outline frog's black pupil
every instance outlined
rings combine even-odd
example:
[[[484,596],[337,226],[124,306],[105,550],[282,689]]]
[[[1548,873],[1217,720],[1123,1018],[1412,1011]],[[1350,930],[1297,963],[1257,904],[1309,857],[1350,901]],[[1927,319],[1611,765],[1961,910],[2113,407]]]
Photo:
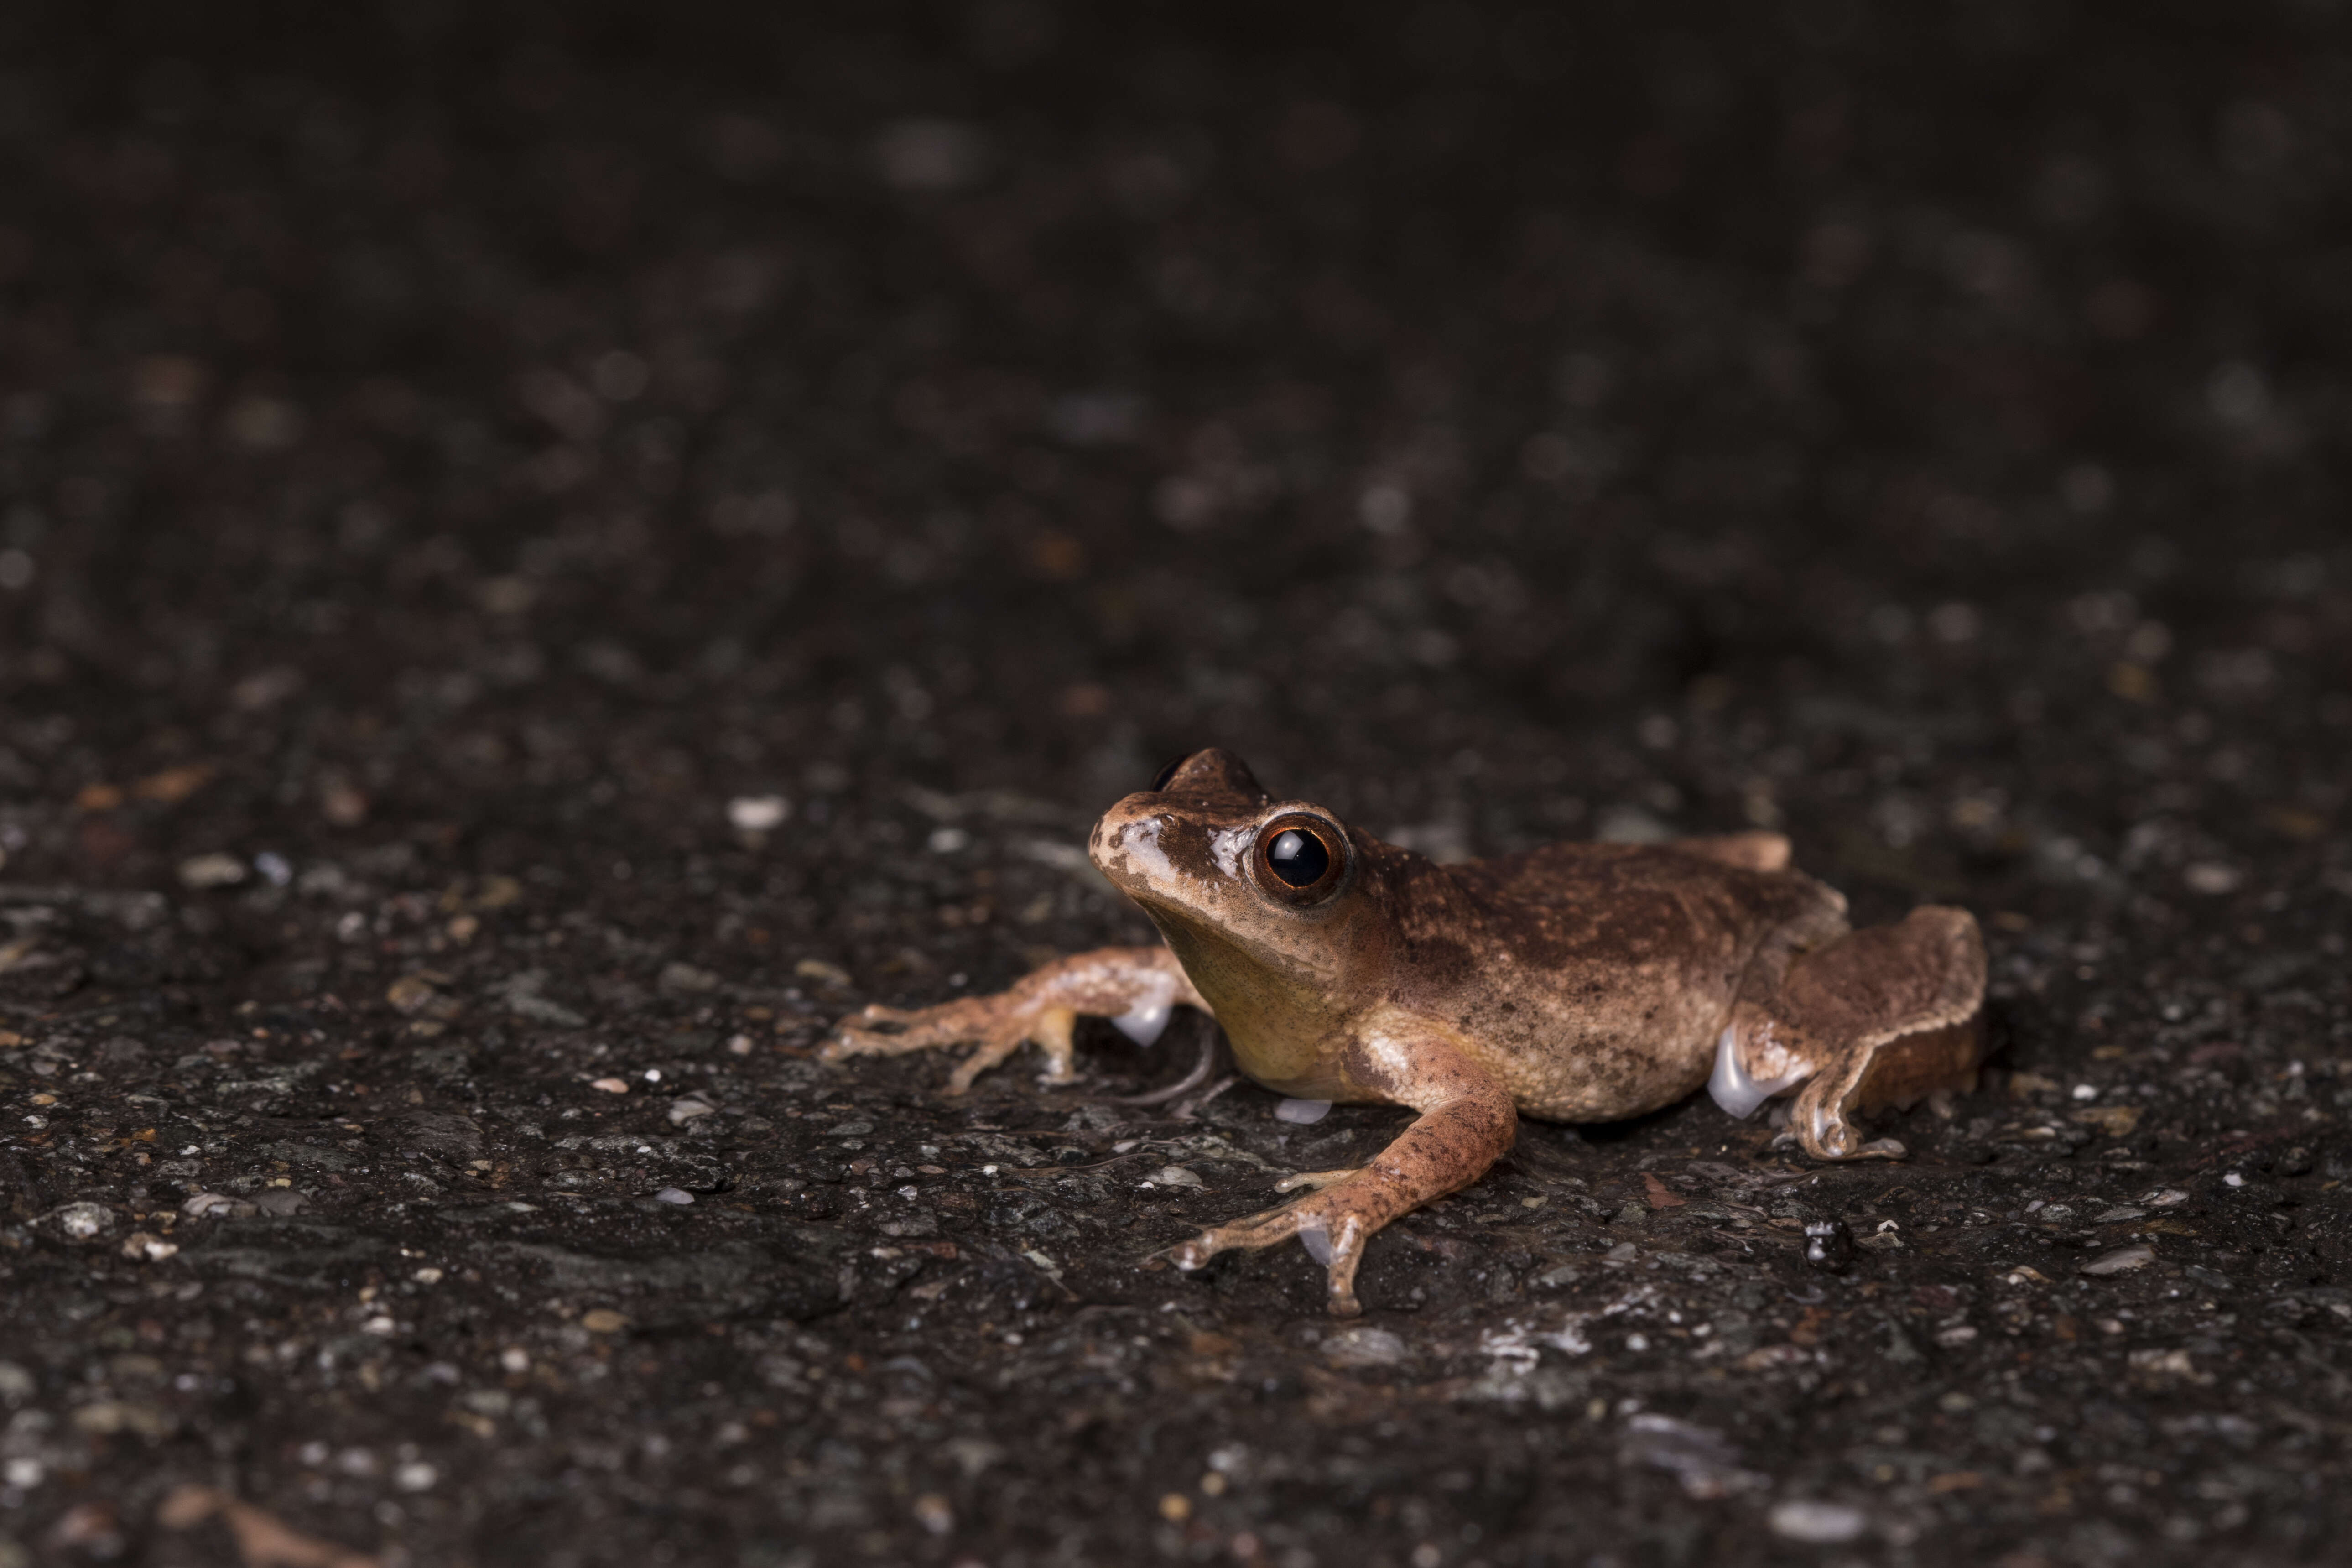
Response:
[[[1281,832],[1267,847],[1267,861],[1276,876],[1292,888],[1306,888],[1320,879],[1330,865],[1329,852],[1316,836],[1297,828]]]
[[[1189,759],[1191,752],[1178,756],[1162,766],[1156,774],[1150,787],[1155,793],[1165,790],[1175,775]]]

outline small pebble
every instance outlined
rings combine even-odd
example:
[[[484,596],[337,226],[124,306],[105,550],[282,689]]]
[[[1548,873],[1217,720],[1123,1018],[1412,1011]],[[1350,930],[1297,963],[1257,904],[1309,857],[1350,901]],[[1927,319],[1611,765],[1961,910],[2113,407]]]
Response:
[[[1810,1267],[1829,1273],[1843,1273],[1851,1265],[1854,1253],[1854,1241],[1850,1228],[1842,1219],[1808,1222],[1805,1226],[1805,1259]]]
[[[103,1205],[89,1202],[79,1202],[66,1205],[58,1212],[58,1224],[65,1235],[73,1239],[90,1239],[112,1226],[113,1215]]]
[[[589,1087],[603,1091],[614,1094],[625,1094],[628,1092],[628,1086],[625,1079],[614,1077],[608,1077],[593,1080]]]
[[[1276,1120],[1287,1123],[1305,1125],[1318,1122],[1329,1112],[1332,1101],[1285,1099],[1277,1106],[1275,1113]]]
[[[1349,1328],[1328,1337],[1321,1346],[1325,1358],[1336,1366],[1391,1366],[1404,1360],[1409,1351],[1405,1342],[1394,1332],[1378,1328]]]
[[[2155,1253],[2148,1245],[2135,1244],[2108,1251],[2083,1265],[2079,1272],[2091,1276],[2109,1276],[2140,1268],[2155,1261]]]
[[[194,891],[236,885],[246,880],[247,870],[245,863],[236,857],[222,853],[212,853],[190,858],[182,861],[177,868],[178,878],[184,886]]]
[[[737,796],[728,804],[727,812],[730,825],[740,832],[763,833],[773,830],[789,817],[791,807],[785,797],[775,795]]]
[[[1148,1180],[1149,1184],[1162,1187],[1202,1188],[1205,1184],[1194,1172],[1179,1165],[1171,1165],[1155,1172]]]
[[[691,1193],[674,1187],[665,1187],[655,1194],[657,1201],[677,1205],[690,1205],[697,1201]]]
[[[1771,1531],[1783,1539],[1812,1544],[1843,1544],[1858,1539],[1867,1528],[1867,1517],[1854,1507],[1813,1500],[1789,1500],[1774,1505],[1767,1517]]]
[[[629,1321],[625,1315],[612,1309],[597,1308],[584,1312],[580,1319],[581,1326],[592,1333],[609,1334],[620,1332],[628,1326]]]

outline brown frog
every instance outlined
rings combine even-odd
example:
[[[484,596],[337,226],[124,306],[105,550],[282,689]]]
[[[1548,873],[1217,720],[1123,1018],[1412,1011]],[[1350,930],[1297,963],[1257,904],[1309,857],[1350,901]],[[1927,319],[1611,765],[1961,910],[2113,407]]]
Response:
[[[1219,1252],[1298,1237],[1328,1269],[1330,1310],[1355,1314],[1354,1278],[1369,1237],[1407,1211],[1471,1184],[1513,1145],[1518,1114],[1567,1122],[1620,1120],[1667,1106],[1705,1084],[1725,1110],[1743,1118],[1771,1096],[1795,1092],[1790,1125],[1805,1152],[1822,1161],[1903,1155],[1900,1143],[1864,1141],[1850,1118],[1857,1109],[1913,1102],[1935,1089],[1970,1085],[1981,1057],[1986,957],[1975,919],[1960,909],[1921,906],[1895,925],[1852,931],[1841,894],[1790,868],[1788,839],[1760,832],[1653,845],[1558,844],[1490,860],[1444,866],[1372,837],[1310,802],[1273,800],[1239,759],[1214,748],[1191,754],[1103,815],[1089,841],[1093,862],[1150,916],[1168,946],[1100,949],[1045,964],[1003,993],[909,1012],[871,1005],[841,1025],[827,1058],[980,1043],[952,1078],[956,1091],[1030,1041],[1045,1048],[1055,1081],[1072,1079],[1072,1026],[1080,1015],[1106,1016],[1143,1036],[1179,1004],[1213,1013],[1244,1071],[1265,1087],[1301,1100],[1407,1105],[1422,1114],[1369,1165],[1289,1176],[1276,1190],[1307,1192],[1281,1207],[1214,1228],[1171,1250],[1178,1267],[1196,1269]]]

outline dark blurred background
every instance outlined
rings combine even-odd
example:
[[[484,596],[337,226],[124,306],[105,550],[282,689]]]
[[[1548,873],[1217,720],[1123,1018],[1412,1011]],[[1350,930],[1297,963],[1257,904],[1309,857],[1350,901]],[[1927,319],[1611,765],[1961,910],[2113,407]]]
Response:
[[[1994,838],[2000,797],[2110,853],[2150,770],[2095,765],[2231,731],[2211,782],[2285,809],[2334,808],[2312,725],[2344,721],[2339,512],[2352,251],[2342,203],[2347,42],[2327,5],[1616,7],[1056,7],[1036,0],[838,7],[462,6],[421,1],[321,17],[297,7],[21,6],[6,19],[6,505],[0,596],[17,856],[80,854],[55,816],[86,783],[197,752],[299,818],[346,784],[370,816],[490,825],[558,815],[575,834],[674,840],[730,792],[886,778],[1099,803],[1177,749],[1214,739],[1339,807],[1492,847],[1582,828],[1612,804],[1678,825],[1774,818],[1791,783],[1856,767],[1832,812],[1967,814]],[[2026,773],[2041,734],[2067,737],[2082,764]]]
[[[0,15],[0,1079],[7,1096],[0,1395],[10,1406],[163,1411],[11,1427],[0,1561],[198,1550],[199,1536],[142,1533],[167,1480],[234,1489],[386,1561],[738,1561],[1111,1562],[1153,1552],[1287,1564],[1753,1561],[1864,1537],[1926,1560],[2273,1562],[2341,1536],[2343,1259],[2325,1094],[2352,1022],[2342,971],[2352,585],[2342,480],[2352,421],[2352,23],[2336,1],[1528,5],[404,4],[15,5]],[[838,1011],[1003,984],[1041,954],[1140,934],[1076,858],[1087,820],[1172,753],[1217,742],[1271,783],[1444,858],[1545,841],[1777,826],[1874,921],[1932,897],[1977,909],[1991,934],[2002,1074],[1949,1125],[1914,1119],[1926,1176],[1847,1171],[1818,1213],[1995,1228],[1878,1262],[1822,1329],[1822,1282],[1754,1251],[1685,1309],[1764,1346],[1723,1386],[1654,1325],[1534,1388],[1484,1371],[1501,1314],[1538,1310],[1635,1224],[1746,1226],[1658,1185],[1756,1194],[1661,1162],[1744,1134],[1703,1106],[1606,1142],[1531,1131],[1513,1174],[1552,1231],[1449,1239],[1424,1215],[1377,1246],[1369,1294],[1429,1310],[1332,1357],[1296,1254],[1235,1262],[1212,1290],[1135,1273],[1128,1252],[1253,1205],[1239,1165],[1177,1222],[1123,1187],[986,1204],[932,1061],[820,1070],[809,1050]],[[849,1257],[867,1295],[742,1298],[664,1341],[572,1320],[673,1269],[499,1295],[520,1254],[432,1216],[492,1190],[530,1197],[528,1247],[708,1248],[793,1215],[774,1258]],[[2121,1245],[2150,1183],[2183,1204],[2146,1272],[2092,1287],[2036,1247]],[[1008,1069],[969,1114],[1062,1128],[1068,1159],[1130,1146]],[[864,1224],[886,1180],[939,1196],[954,1245],[914,1256]],[[241,1205],[173,1259],[116,1250],[208,1190]],[[1867,1495],[1842,1515],[1758,1518],[1738,1446],[1786,1497]],[[1265,1165],[1286,1136],[1240,1090],[1205,1115]],[[631,1131],[604,1154],[551,1152],[555,1105]],[[431,1258],[446,1289],[387,1285],[380,1320],[323,1302]],[[1643,1398],[1734,1436],[1625,1438]],[[2226,1281],[2260,1277],[2280,1336],[2240,1326]],[[884,1142],[845,1167],[816,1104]],[[1161,1339],[1093,1338],[1120,1300]],[[1786,1332],[1842,1347],[1829,1384]],[[628,1064],[635,1099],[581,1087]]]

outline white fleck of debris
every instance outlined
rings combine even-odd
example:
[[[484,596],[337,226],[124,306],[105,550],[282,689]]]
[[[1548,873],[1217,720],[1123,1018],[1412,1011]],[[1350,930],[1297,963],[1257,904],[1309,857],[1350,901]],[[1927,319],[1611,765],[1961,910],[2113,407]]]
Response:
[[[2185,1190],[2168,1188],[2154,1190],[2141,1200],[2154,1206],[2172,1206],[2187,1202],[2189,1194]]]
[[[201,1192],[189,1196],[182,1205],[182,1211],[192,1217],[203,1217],[222,1212],[233,1207],[236,1200],[225,1194],[208,1192]]]
[[[697,1201],[691,1193],[674,1187],[665,1187],[655,1194],[657,1201],[677,1205],[690,1205]]]
[[[1841,1544],[1857,1540],[1868,1527],[1865,1514],[1853,1507],[1814,1500],[1791,1499],[1774,1505],[1767,1518],[1771,1531],[1784,1539],[1813,1544]]]
[[[982,1173],[985,1175],[993,1176],[999,1173],[999,1166],[993,1163],[989,1163],[982,1166]]]
[[[174,1256],[180,1250],[177,1245],[148,1231],[135,1232],[125,1239],[121,1248],[123,1255],[135,1260],[149,1261],[162,1261]]]
[[[397,1332],[397,1326],[394,1319],[388,1316],[379,1315],[369,1319],[361,1324],[361,1331],[382,1337],[389,1337]]]
[[[264,851],[254,857],[253,867],[271,886],[284,888],[292,881],[292,866],[284,857],[273,851]]]
[[[426,1267],[415,1270],[413,1275],[413,1279],[420,1283],[428,1285],[436,1284],[446,1277],[443,1269],[433,1267]]]
[[[2233,1189],[2244,1186],[2244,1179],[2242,1173],[2235,1172],[2228,1173],[2223,1178],[2224,1184]]]
[[[530,1361],[528,1352],[519,1348],[508,1348],[500,1353],[499,1362],[502,1370],[509,1373],[519,1374],[529,1371]]]
[[[394,1475],[395,1483],[401,1489],[413,1492],[427,1490],[438,1481],[439,1474],[436,1467],[427,1462],[416,1461],[400,1465]]]
[[[177,874],[183,885],[192,889],[200,890],[234,885],[245,881],[247,872],[246,865],[238,858],[224,853],[210,853],[184,859],[177,868]]]
[[[60,1227],[68,1237],[76,1239],[89,1239],[111,1227],[112,1215],[103,1205],[89,1202],[79,1202],[65,1205],[57,1212]]]
[[[2077,1084],[2072,1091],[2073,1098],[2077,1100],[2085,1101],[2095,1100],[2100,1092],[2095,1086],[2089,1084]]]
[[[1178,1165],[1169,1165],[1156,1172],[1149,1178],[1150,1182],[1162,1187],[1180,1187],[1201,1188],[1204,1186],[1202,1180],[1190,1169]]]
[[[737,796],[728,803],[727,813],[730,825],[741,832],[761,833],[773,830],[788,819],[791,813],[791,804],[785,797],[776,795]]]
[[[2148,1245],[2136,1244],[2109,1251],[2082,1266],[2081,1272],[2092,1276],[2107,1276],[2140,1268],[2155,1261],[2155,1253]]]
[[[625,1094],[628,1092],[628,1085],[624,1079],[614,1077],[593,1079],[588,1087],[603,1091],[614,1094]]]
[[[2243,875],[2235,868],[2217,862],[2203,861],[2190,864],[2183,870],[2183,883],[2193,892],[2211,896],[2224,895],[2234,891],[2242,884]]]
[[[927,840],[928,847],[933,853],[944,855],[956,853],[966,847],[971,843],[971,835],[963,829],[952,826],[942,826],[932,830]]]
[[[1285,1099],[1277,1106],[1275,1112],[1276,1120],[1287,1123],[1305,1125],[1318,1122],[1329,1112],[1332,1101]]]
[[[698,1099],[682,1098],[671,1104],[667,1113],[668,1121],[675,1125],[682,1125],[696,1119],[715,1113],[717,1108]]]
[[[731,1054],[739,1056],[747,1056],[752,1053],[756,1045],[750,1036],[743,1034],[738,1034],[731,1037],[727,1042],[727,1049]]]
[[[662,1080],[663,1074],[659,1068],[649,1068],[644,1070],[642,1075],[645,1080],[650,1083],[656,1083]]]

